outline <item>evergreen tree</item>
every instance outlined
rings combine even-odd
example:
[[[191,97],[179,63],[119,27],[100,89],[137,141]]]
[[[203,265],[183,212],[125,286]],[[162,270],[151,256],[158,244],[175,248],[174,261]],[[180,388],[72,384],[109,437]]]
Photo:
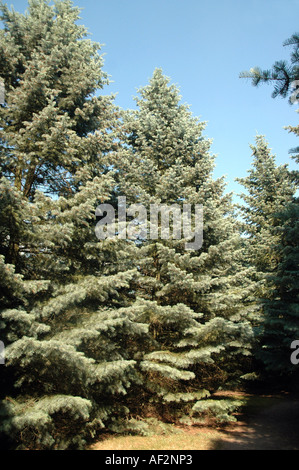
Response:
[[[272,95],[273,99],[279,96],[285,98],[293,91],[293,82],[299,79],[299,36],[297,32],[284,42],[283,46],[293,46],[293,50],[291,54],[291,59],[290,63],[283,61],[276,61],[271,70],[263,70],[259,67],[255,67],[246,72],[241,73],[241,78],[251,78],[253,86],[258,86],[262,83],[274,84],[274,89]],[[291,95],[290,99],[290,103],[293,104],[293,98]],[[295,87],[298,87],[297,83]]]
[[[213,180],[214,158],[210,153],[211,141],[202,135],[206,124],[193,117],[187,105],[181,104],[178,90],[160,70],[156,69],[148,85],[139,91],[141,98],[137,100],[138,110],[124,113],[123,120],[124,147],[118,160],[118,178],[119,194],[126,197],[127,203],[144,205],[149,213],[151,205],[173,207],[183,212],[183,204],[203,205],[203,246],[186,250],[187,236],[177,237],[172,231],[172,236],[163,238],[162,232],[153,238],[150,232],[140,237],[136,260],[139,274],[136,283],[136,293],[139,306],[137,321],[148,325],[151,336],[151,341],[140,357],[139,367],[143,374],[143,393],[164,416],[169,418],[178,411],[195,418],[209,412],[221,419],[227,419],[232,404],[214,397],[210,400],[205,399],[247,370],[246,357],[250,356],[251,342],[251,328],[246,304],[251,293],[251,284],[248,280],[249,270],[241,268],[242,250],[238,227],[230,196],[224,193],[225,186],[223,179]],[[170,225],[175,226],[174,216]]]
[[[280,242],[275,248],[276,255],[278,260],[276,269],[268,278],[268,284],[271,291],[271,295],[264,303],[264,308],[265,314],[263,336],[263,348],[261,353],[261,357],[265,365],[267,376],[275,380],[284,381],[290,388],[297,387],[298,381],[298,367],[292,363],[290,357],[293,349],[291,349],[293,342],[298,340],[299,322],[299,291],[298,287],[299,283],[299,256],[298,223],[299,219],[298,198],[295,198],[293,202],[286,206],[285,210],[278,215],[279,224],[276,229],[277,234],[280,238]]]
[[[253,86],[258,86],[263,83],[274,85],[274,89],[272,93],[272,98],[280,97],[285,98],[289,97],[289,104],[293,105],[293,104],[298,103],[299,79],[299,36],[297,32],[284,42],[284,46],[293,46],[293,50],[290,57],[290,63],[284,60],[278,61],[275,62],[271,70],[263,70],[259,67],[255,67],[246,72],[242,72],[240,75],[241,78],[250,78]],[[298,126],[290,126],[286,128],[291,132],[298,136],[299,134],[299,130]],[[290,150],[289,154],[297,154],[299,151],[299,147]],[[293,158],[299,162],[299,155],[294,155]],[[298,183],[298,173],[296,177]]]
[[[297,375],[296,370],[289,357],[289,349],[293,340],[297,340],[298,324],[298,291],[297,287],[298,281],[298,239],[296,230],[298,218],[298,197],[294,197],[294,189],[290,185],[291,178],[298,189],[299,174],[298,170],[288,172],[285,167],[276,169],[277,176],[271,183],[275,185],[279,179],[277,199],[272,198],[267,213],[273,212],[273,200],[275,208],[275,223],[271,230],[271,235],[269,239],[276,240],[275,247],[271,246],[272,257],[275,261],[265,281],[266,290],[269,294],[263,297],[264,307],[264,335],[262,339],[263,348],[260,353],[267,371],[272,377],[276,378],[283,376],[295,384]],[[280,96],[284,98],[289,97],[289,104],[298,103],[298,81],[299,37],[297,33],[291,36],[284,44],[284,46],[293,46],[290,63],[283,61],[277,61],[271,69],[262,71],[258,66],[244,73],[240,77],[251,78],[254,86],[264,83],[274,84],[273,98]],[[289,126],[285,129],[297,136],[299,135],[299,126]],[[298,147],[290,150],[293,159],[299,162]],[[266,184],[265,177],[263,182],[261,178],[262,194],[265,190]],[[261,246],[259,251],[266,256],[265,246]],[[266,222],[264,218],[262,226]]]
[[[244,227],[248,240],[248,261],[255,266],[257,274],[260,273],[262,282],[265,274],[273,271],[277,266],[277,261],[272,248],[279,242],[279,237],[274,233],[273,228],[277,223],[277,215],[292,199],[294,195],[294,186],[290,180],[290,175],[287,165],[282,165],[278,168],[275,161],[275,156],[271,154],[268,144],[263,136],[256,136],[256,145],[252,145],[253,159],[252,167],[245,178],[238,178],[237,181],[242,184],[247,191],[242,197],[246,204],[241,208],[245,224]]]
[[[133,339],[139,340],[147,334],[147,326],[133,321],[129,308],[131,284],[135,274],[128,261],[130,250],[126,240],[97,240],[95,233],[95,211],[99,204],[110,199],[115,187],[113,172],[110,168],[110,155],[117,149],[116,138],[118,112],[113,104],[113,97],[102,96],[102,89],[107,82],[99,45],[87,39],[85,27],[78,25],[79,11],[69,0],[57,1],[53,7],[46,1],[29,0],[28,12],[22,15],[1,5],[3,28],[0,33],[0,68],[5,87],[5,103],[0,106],[1,232],[0,262],[1,296],[1,340],[5,345],[6,364],[0,368],[5,385],[1,390],[1,440],[9,439],[11,448],[55,449],[80,448],[101,429],[109,426],[118,430],[120,420],[129,413],[122,400],[132,382],[140,380],[135,370]]]
[[[265,369],[275,371],[280,375],[290,368],[290,344],[297,328],[296,323],[296,313],[291,313],[298,308],[295,304],[296,288],[291,296],[288,291],[296,280],[296,238],[294,231],[296,204],[294,207],[294,198],[296,187],[286,165],[276,166],[275,156],[271,154],[268,144],[263,136],[257,136],[255,146],[251,146],[254,157],[252,167],[247,177],[237,180],[248,190],[243,196],[246,205],[242,207],[242,214],[244,218],[247,248],[246,253],[247,262],[255,268],[254,279],[256,283],[256,302],[259,313],[256,325],[259,345],[256,352],[257,358],[262,361]]]

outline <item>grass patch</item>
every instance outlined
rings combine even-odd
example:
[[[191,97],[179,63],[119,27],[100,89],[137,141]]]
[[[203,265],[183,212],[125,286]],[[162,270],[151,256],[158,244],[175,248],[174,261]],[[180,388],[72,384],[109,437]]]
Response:
[[[129,450],[131,451],[144,450],[215,450],[220,449],[220,444],[218,443],[226,437],[221,431],[207,428],[192,428],[189,430],[182,430],[178,433],[174,433],[166,435],[157,435],[145,437],[139,436],[111,436],[100,442],[90,447],[90,450],[117,450],[122,451]]]

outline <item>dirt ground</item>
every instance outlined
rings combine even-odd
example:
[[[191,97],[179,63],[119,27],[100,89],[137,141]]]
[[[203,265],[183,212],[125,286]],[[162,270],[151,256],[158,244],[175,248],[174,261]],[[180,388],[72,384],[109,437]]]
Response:
[[[299,450],[299,398],[285,397],[283,398],[279,397],[270,399],[268,406],[248,412],[244,418],[240,417],[238,423],[225,431],[226,437],[217,443],[215,443],[220,450]]]
[[[92,446],[90,450],[158,450],[162,449],[167,450],[258,450],[299,450],[299,394],[292,396],[288,394],[269,395],[265,394],[245,394],[246,404],[237,416],[237,422],[224,426],[207,425],[199,426],[188,426],[181,428],[182,435],[154,436],[149,438],[132,436],[113,438],[99,442]],[[226,393],[237,398],[244,397],[244,393]]]

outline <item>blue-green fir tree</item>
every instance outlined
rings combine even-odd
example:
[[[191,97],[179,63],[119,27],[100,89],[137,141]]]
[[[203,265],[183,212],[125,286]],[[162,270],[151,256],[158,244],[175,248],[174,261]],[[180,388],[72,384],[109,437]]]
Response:
[[[149,215],[151,206],[173,208],[183,214],[184,205],[189,204],[194,212],[197,205],[203,207],[203,245],[188,245],[188,240],[182,231],[178,236],[170,229],[170,235],[158,231],[153,237],[150,229],[153,222],[150,217],[147,234],[141,233],[136,247],[138,275],[135,288],[139,308],[136,321],[149,325],[151,340],[140,354],[139,367],[144,377],[140,398],[149,402],[164,416],[171,420],[178,413],[182,419],[200,419],[208,413],[220,420],[226,420],[236,404],[219,398],[215,393],[227,385],[238,382],[243,374],[249,371],[252,333],[250,318],[250,300],[253,286],[249,278],[251,268],[242,268],[242,246],[239,229],[230,195],[225,193],[225,183],[223,178],[213,179],[215,159],[210,151],[211,140],[204,136],[205,123],[194,117],[187,105],[181,103],[179,91],[163,73],[161,69],[156,69],[148,85],[140,89],[136,110],[123,113],[123,145],[118,161],[118,184],[119,194],[126,198],[128,204],[143,204]],[[201,221],[193,221],[192,229],[200,230]],[[163,228],[163,224],[159,218],[158,225]],[[175,216],[171,225],[175,225]]]
[[[5,87],[5,102],[0,105],[0,185],[1,235],[0,258],[1,302],[0,337],[5,345],[5,367],[1,366],[1,441],[7,448],[30,449],[56,449],[81,448],[103,428],[119,429],[119,421],[129,413],[122,400],[132,383],[139,380],[135,371],[134,346],[146,335],[147,326],[136,322],[127,308],[130,303],[130,285],[136,273],[131,267],[129,246],[122,240],[98,240],[95,234],[96,219],[95,210],[100,203],[110,200],[116,185],[110,163],[111,154],[117,150],[116,131],[119,117],[111,96],[104,96],[103,90],[108,81],[103,69],[100,45],[87,39],[87,30],[78,23],[79,11],[69,0],[56,1],[53,6],[46,1],[29,0],[28,11],[22,15],[1,4],[0,59],[1,78]]]

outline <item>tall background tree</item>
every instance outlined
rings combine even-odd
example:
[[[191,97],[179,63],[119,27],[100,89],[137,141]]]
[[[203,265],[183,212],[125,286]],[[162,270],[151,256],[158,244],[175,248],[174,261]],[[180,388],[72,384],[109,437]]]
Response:
[[[252,167],[247,177],[238,179],[247,191],[242,196],[246,205],[240,207],[244,222],[246,262],[254,268],[253,280],[256,284],[255,299],[257,310],[255,325],[257,344],[255,356],[263,370],[269,370],[272,363],[272,369],[281,374],[287,370],[290,362],[290,345],[295,338],[297,328],[296,313],[291,314],[290,305],[295,300],[284,295],[285,303],[279,299],[281,287],[282,261],[284,254],[286,239],[284,233],[291,221],[287,222],[285,214],[290,213],[290,206],[294,205],[296,188],[291,175],[286,165],[277,166],[268,144],[263,136],[257,136],[255,145],[250,146],[253,152]],[[291,243],[296,245],[296,235]],[[279,360],[279,355],[283,356],[285,360]],[[292,261],[296,263],[296,256]],[[288,276],[292,277],[291,271]]]
[[[278,192],[275,196],[276,208],[272,215],[271,233],[277,240],[271,251],[274,264],[272,270],[265,279],[265,284],[270,297],[264,297],[264,328],[262,337],[263,345],[261,353],[266,370],[274,380],[280,380],[282,376],[292,386],[296,385],[298,378],[298,372],[290,360],[290,348],[293,340],[297,340],[299,328],[298,320],[299,312],[298,280],[299,272],[298,216],[298,198],[296,188],[298,191],[299,174],[298,170],[286,172],[286,167],[277,168],[280,181],[287,190],[281,199],[283,186],[278,183]],[[251,78],[254,86],[264,83],[268,83],[274,86],[273,98],[279,97],[288,98],[291,105],[298,103],[299,75],[299,36],[296,32],[283,44],[287,46],[293,46],[289,64],[285,61],[277,61],[271,70],[262,70],[257,66],[248,72],[242,73],[240,77]],[[287,126],[288,131],[299,136],[299,126]],[[299,159],[297,146],[289,152],[298,163]],[[266,187],[266,179],[268,175],[264,172],[261,193],[262,195]],[[265,256],[268,253],[260,246]],[[273,211],[270,203],[269,205],[269,211]],[[284,198],[288,193],[288,199]]]
[[[123,118],[124,148],[119,159],[118,183],[120,195],[126,196],[128,203],[143,204],[150,212],[150,206],[166,206],[183,213],[183,204],[203,206],[203,244],[192,249],[185,249],[188,241],[184,235],[176,237],[173,231],[165,240],[161,233],[154,239],[149,232],[145,240],[141,238],[137,258],[136,294],[139,302],[138,320],[148,325],[152,340],[139,361],[144,380],[143,392],[161,414],[168,417],[178,412],[195,419],[208,412],[220,419],[226,419],[234,405],[213,395],[216,391],[230,382],[237,381],[248,367],[247,359],[251,351],[251,327],[248,315],[247,303],[251,290],[251,283],[247,282],[249,271],[241,266],[241,241],[230,195],[225,194],[225,184],[223,178],[213,180],[214,157],[210,152],[211,141],[204,136],[205,124],[193,116],[188,107],[182,103],[178,90],[163,73],[161,69],[156,69],[148,85],[140,89],[137,101],[137,111],[125,112]],[[173,213],[173,228],[176,215]]]

